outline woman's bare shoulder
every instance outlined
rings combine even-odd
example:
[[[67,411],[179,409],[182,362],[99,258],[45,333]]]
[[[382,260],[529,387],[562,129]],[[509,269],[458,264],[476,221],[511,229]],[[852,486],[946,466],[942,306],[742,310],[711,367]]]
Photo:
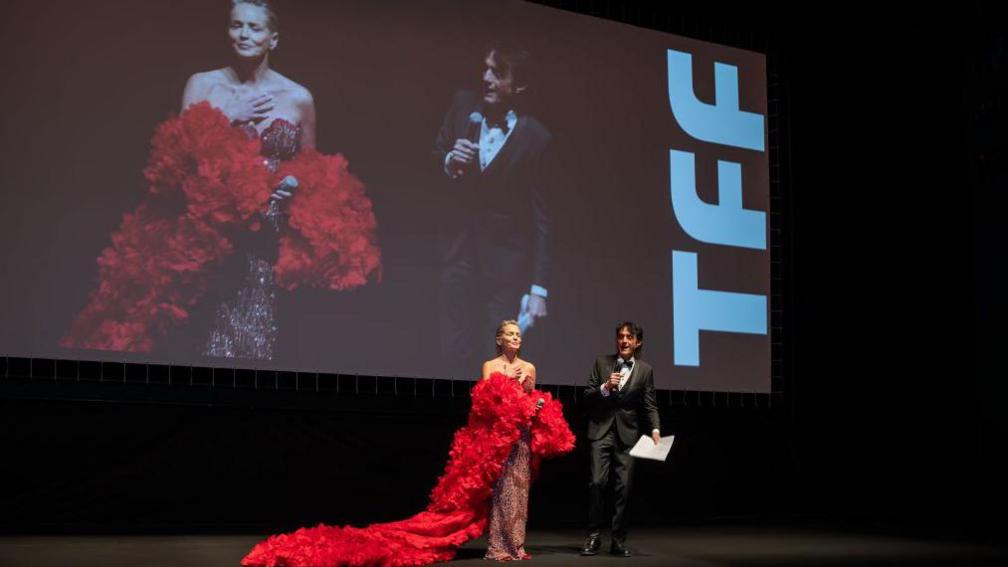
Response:
[[[209,89],[215,86],[220,85],[227,84],[229,80],[226,68],[220,68],[201,72],[197,72],[190,76],[187,82],[187,89],[190,86],[201,88]]]
[[[280,73],[273,71],[277,87],[281,90],[295,102],[301,104],[313,103],[313,98],[309,89]]]
[[[230,83],[226,68],[212,70],[194,73],[189,78],[186,84],[183,96],[184,107],[203,100],[207,100],[214,89],[221,86],[226,86]]]

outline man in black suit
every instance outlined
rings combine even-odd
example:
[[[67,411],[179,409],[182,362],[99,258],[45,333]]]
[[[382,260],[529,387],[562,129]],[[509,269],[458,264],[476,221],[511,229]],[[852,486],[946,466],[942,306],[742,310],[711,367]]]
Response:
[[[619,324],[616,333],[617,354],[600,356],[595,363],[584,395],[589,414],[588,437],[590,443],[591,470],[588,537],[582,550],[581,555],[596,555],[601,547],[601,530],[605,521],[605,491],[611,472],[615,475],[614,500],[614,514],[611,520],[611,554],[627,558],[632,554],[625,546],[627,531],[627,508],[634,460],[628,452],[636,443],[640,435],[638,427],[640,418],[646,420],[654,444],[660,441],[660,425],[656,402],[652,367],[639,358],[643,337],[643,329],[638,325],[630,321]]]
[[[488,355],[478,345],[492,346],[489,339],[502,319],[518,319],[523,332],[537,319],[545,316],[549,281],[551,224],[543,175],[543,157],[552,137],[545,127],[520,105],[528,86],[529,52],[502,44],[487,51],[480,95],[467,90],[456,94],[440,128],[433,153],[444,187],[441,213],[436,220],[439,226],[438,251],[440,263],[439,299],[442,354],[459,370],[472,368]]]

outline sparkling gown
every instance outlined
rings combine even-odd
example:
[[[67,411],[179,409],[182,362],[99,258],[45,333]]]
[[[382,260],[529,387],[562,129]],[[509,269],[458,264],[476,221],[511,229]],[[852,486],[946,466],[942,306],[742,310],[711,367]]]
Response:
[[[531,481],[531,437],[529,428],[523,427],[519,438],[513,446],[499,478],[495,484],[491,500],[488,529],[488,548],[484,558],[494,560],[516,560],[532,558],[524,549],[524,545],[528,512],[528,500]]]
[[[205,347],[204,354],[211,357],[268,360],[273,358],[279,330],[276,320],[276,286],[273,275],[274,264],[267,256],[275,256],[276,240],[265,244],[274,250],[250,250],[245,253],[245,269],[243,281],[234,296],[218,306]],[[260,137],[264,164],[271,173],[276,173],[281,162],[292,159],[299,150],[300,128],[283,119],[276,119],[260,134],[250,125],[245,129],[251,137]],[[286,219],[277,202],[271,200],[262,215],[265,226],[263,230],[278,234],[286,223]]]
[[[478,381],[471,393],[472,403],[467,423],[455,433],[445,470],[432,491],[426,508],[413,516],[399,521],[378,523],[363,527],[320,525],[273,536],[254,547],[242,561],[244,567],[416,566],[451,560],[459,546],[481,535],[489,526],[491,544],[487,556],[497,559],[527,558],[523,545],[529,483],[542,459],[567,453],[573,449],[574,438],[563,415],[561,405],[548,393],[539,391],[525,392],[514,379],[495,372],[487,379]],[[536,409],[539,398],[543,400],[542,409]]]
[[[151,150],[144,176],[148,184],[143,201],[126,214],[97,259],[97,284],[59,344],[68,348],[132,352],[159,352],[188,361],[194,354],[251,359],[273,359],[277,342],[276,291],[310,287],[336,291],[356,288],[381,277],[381,254],[376,242],[376,220],[363,184],[350,171],[346,158],[299,147],[299,128],[283,119],[274,120],[261,135],[233,127],[221,111],[204,102],[196,104],[158,126],[151,141]],[[296,195],[280,210],[269,196],[288,175],[297,180]],[[183,337],[183,345],[173,344],[168,334],[177,330],[175,337]],[[206,306],[209,317],[200,317]]]

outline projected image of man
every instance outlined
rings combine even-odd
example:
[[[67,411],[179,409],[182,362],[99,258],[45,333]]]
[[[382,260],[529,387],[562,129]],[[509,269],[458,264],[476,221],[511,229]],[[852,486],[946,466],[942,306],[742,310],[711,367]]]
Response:
[[[543,176],[544,153],[550,144],[551,133],[521,105],[530,86],[529,71],[532,59],[528,50],[502,44],[493,47],[485,54],[481,93],[462,91],[456,94],[440,128],[433,152],[442,182],[446,208],[438,219],[439,295],[441,350],[455,368],[464,368],[471,359],[483,357],[472,338],[485,336],[502,319],[517,319],[524,332],[547,313],[551,220],[547,203],[547,188]]]

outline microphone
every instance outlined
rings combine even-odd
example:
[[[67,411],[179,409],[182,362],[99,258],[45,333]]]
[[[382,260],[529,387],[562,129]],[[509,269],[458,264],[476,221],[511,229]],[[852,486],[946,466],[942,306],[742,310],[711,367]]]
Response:
[[[466,140],[474,144],[478,145],[482,123],[484,118],[482,114],[478,111],[474,111],[469,115],[466,127]],[[457,177],[463,175],[466,169],[456,164],[455,169],[455,176]],[[448,156],[452,156],[452,152],[449,152]],[[476,163],[478,164],[478,158]]]
[[[291,175],[287,175],[282,179],[280,183],[274,190],[283,190],[288,192],[292,192],[298,187],[299,183],[295,177]]]
[[[479,137],[482,124],[484,117],[480,112],[474,111],[469,115],[466,133],[467,133],[466,138],[470,141],[477,144],[479,143]]]
[[[281,223],[280,201],[275,197],[271,195],[267,206],[267,210],[264,215],[266,220],[271,224],[276,231],[280,231]],[[274,192],[281,190],[293,193],[298,186],[298,180],[293,175],[286,175],[274,189]]]
[[[620,373],[622,365],[618,356],[614,364],[611,374]],[[609,391],[620,391],[618,386]]]
[[[541,410],[545,403],[545,402],[544,398],[539,398],[536,403],[536,411]]]

